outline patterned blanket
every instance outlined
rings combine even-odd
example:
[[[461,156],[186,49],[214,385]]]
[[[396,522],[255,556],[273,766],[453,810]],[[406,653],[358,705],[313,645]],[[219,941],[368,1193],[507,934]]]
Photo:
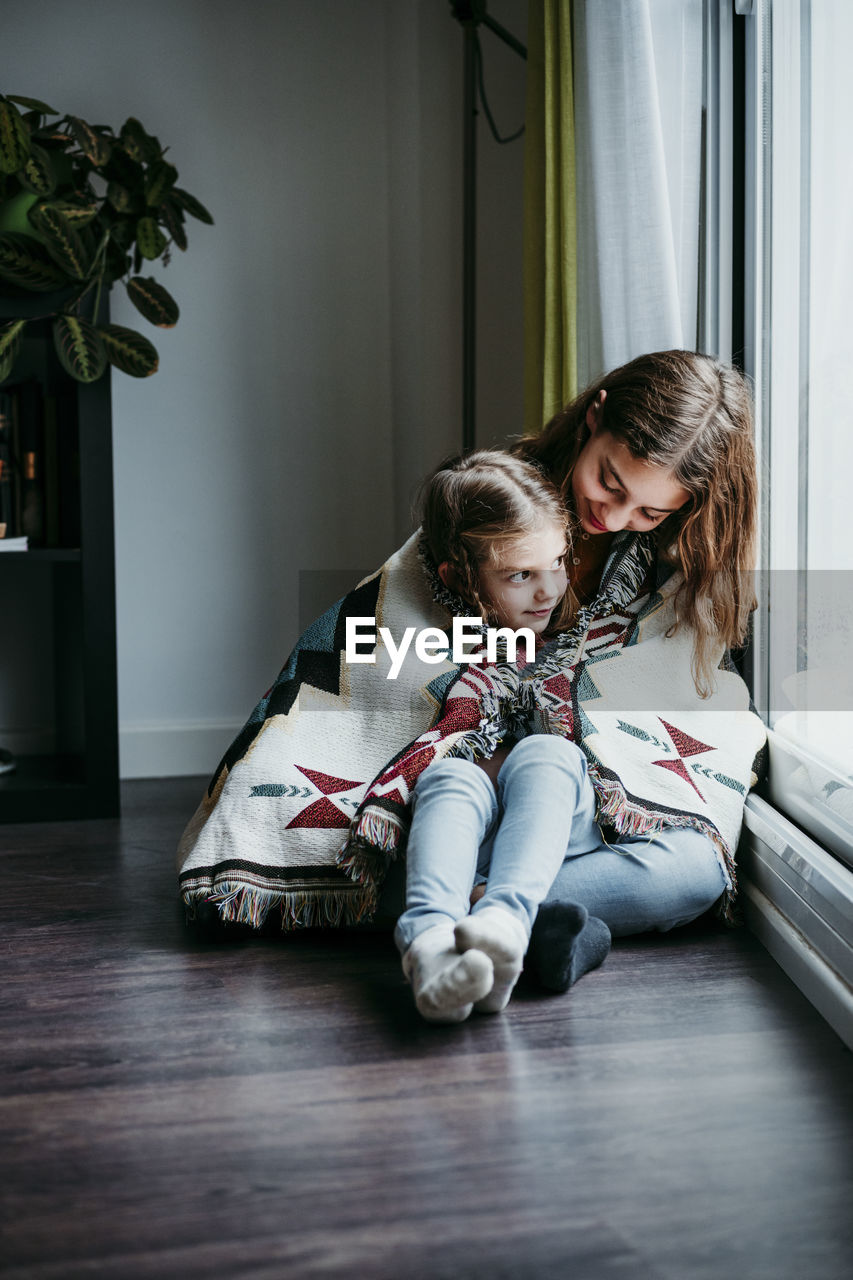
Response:
[[[204,903],[214,903],[222,919],[260,927],[269,913],[280,911],[282,926],[354,924],[376,908],[375,887],[358,883],[337,866],[337,858],[355,811],[370,784],[389,759],[437,720],[447,686],[459,675],[459,664],[426,665],[410,649],[395,680],[387,679],[393,658],[381,638],[374,647],[375,665],[346,663],[344,653],[347,618],[371,618],[399,638],[407,627],[448,626],[448,611],[432,599],[413,536],[377,573],[366,579],[304,632],[271,689],[263,697],[228,750],[179,843],[178,860],[181,894],[191,915]]]
[[[744,681],[721,663],[712,697],[699,699],[691,675],[692,639],[686,631],[670,635],[678,576],[659,584],[653,537],[628,534],[617,540],[595,601],[580,611],[572,630],[546,645],[526,667],[507,662],[427,665],[410,649],[400,665],[393,648],[407,627],[449,629],[451,616],[468,611],[440,583],[413,536],[393,557],[304,633],[280,674],[228,751],[181,840],[178,854],[181,891],[191,913],[202,902],[215,904],[221,918],[260,926],[271,910],[280,911],[282,926],[355,923],[373,914],[388,861],[403,850],[411,791],[421,770],[444,754],[490,755],[504,736],[527,732],[557,732],[570,737],[585,751],[603,828],[627,837],[674,826],[694,826],[711,836],[733,888],[723,903],[729,912],[735,887],[735,856],[745,796],[756,780],[755,761],[765,741],[764,725],[752,711]],[[347,618],[376,619],[373,662],[347,662],[344,653]],[[390,649],[379,632],[382,626],[393,639]]]

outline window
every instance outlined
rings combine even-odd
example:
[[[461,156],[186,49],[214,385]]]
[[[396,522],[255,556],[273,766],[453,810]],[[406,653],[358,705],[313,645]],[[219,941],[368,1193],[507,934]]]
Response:
[[[853,863],[853,353],[853,168],[849,161],[849,134],[853,119],[853,7],[848,0],[737,0],[737,12],[744,15],[746,62],[746,368],[755,380],[758,441],[764,499],[758,613],[755,620],[755,698],[771,729],[771,801],[838,856]]]

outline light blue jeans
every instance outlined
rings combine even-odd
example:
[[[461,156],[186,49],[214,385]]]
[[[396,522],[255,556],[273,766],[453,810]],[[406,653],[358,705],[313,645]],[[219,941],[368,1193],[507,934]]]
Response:
[[[715,903],[728,884],[711,840],[694,829],[668,829],[655,835],[605,844],[595,819],[596,798],[582,751],[573,743],[557,735],[532,735],[514,745],[499,772],[495,789],[484,770],[462,758],[448,758],[432,763],[418,779],[413,796],[413,815],[406,855],[406,906],[395,927],[395,942],[402,953],[422,930],[497,905],[515,915],[529,935],[539,906],[544,900],[577,902],[606,923],[614,937],[655,929],[665,931],[694,919]],[[485,894],[471,909],[470,892],[477,880],[485,883]]]

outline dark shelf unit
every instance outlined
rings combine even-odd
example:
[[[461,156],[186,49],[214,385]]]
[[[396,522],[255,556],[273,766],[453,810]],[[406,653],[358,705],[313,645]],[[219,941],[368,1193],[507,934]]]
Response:
[[[59,545],[0,552],[0,617],[13,617],[24,635],[31,620],[33,668],[25,677],[52,691],[47,731],[51,750],[25,756],[16,751],[17,769],[0,776],[0,823],[119,816],[118,739],[111,392],[109,369],[97,382],[81,385],[64,372],[54,351],[49,319],[28,324],[22,352],[4,391],[24,378],[35,379],[43,397],[50,397],[57,408],[57,429],[67,445],[58,474],[59,497],[74,514],[61,530]],[[38,317],[51,309],[44,299],[33,295],[20,301],[0,296],[0,321],[24,315]],[[0,669],[0,683],[18,679],[14,671]],[[50,619],[49,635],[43,635],[45,617]],[[100,318],[106,319],[105,303]]]

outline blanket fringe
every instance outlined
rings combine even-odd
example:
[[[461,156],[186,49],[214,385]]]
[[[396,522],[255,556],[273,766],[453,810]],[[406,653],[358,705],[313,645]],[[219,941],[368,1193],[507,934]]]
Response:
[[[222,881],[213,889],[185,889],[182,895],[189,919],[196,919],[201,904],[209,904],[215,907],[221,922],[249,925],[259,930],[275,910],[281,910],[281,931],[312,927],[348,927],[364,922],[376,911],[377,892],[370,882],[357,889],[304,888],[286,891],[250,886],[240,882]]]
[[[487,725],[480,728],[468,730],[461,735],[447,753],[448,757],[459,757],[475,763],[481,759],[491,757],[500,745],[501,738],[499,733],[495,730],[490,731]]]
[[[511,668],[501,671],[501,678],[507,687],[498,694],[487,689],[480,698],[481,717],[477,725],[462,732],[447,752],[448,757],[460,757],[473,762],[492,756],[504,740],[515,735],[524,736],[528,730],[533,704],[530,687],[522,683],[517,672]]]
[[[384,810],[368,807],[360,814],[351,828],[347,842],[337,857],[337,867],[350,877],[358,885],[376,887],[384,876],[388,862],[396,858],[401,848],[404,825],[398,817]]]

